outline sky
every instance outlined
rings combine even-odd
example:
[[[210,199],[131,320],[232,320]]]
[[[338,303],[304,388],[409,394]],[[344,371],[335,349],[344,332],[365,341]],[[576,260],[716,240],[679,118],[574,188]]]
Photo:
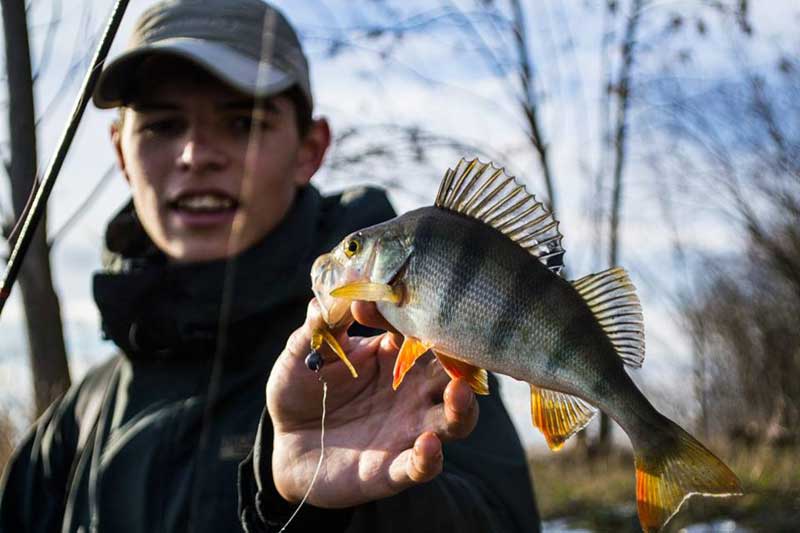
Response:
[[[453,27],[441,23],[424,28],[386,52],[391,37],[366,38],[367,28],[384,19],[378,3],[324,2],[276,2],[299,29],[311,63],[317,113],[328,117],[335,133],[356,125],[381,126],[419,124],[441,135],[453,135],[506,158],[499,162],[527,183],[530,190],[544,194],[539,168],[526,142],[521,116],[508,96],[508,79],[488,70],[469,45],[480,40],[497,49],[509,43],[493,33],[485,20],[475,28],[475,41],[461,37]],[[604,65],[618,65],[619,56],[599,53],[604,21],[598,2],[547,0],[529,11],[528,25],[538,69],[536,91],[543,104],[542,122],[551,145],[550,157],[558,179],[558,208],[570,272],[576,277],[609,266],[597,255],[597,227],[591,214],[597,198],[590,181],[602,157],[598,126]],[[114,113],[88,107],[49,204],[48,230],[54,235],[78,211],[82,216],[55,244],[52,255],[55,283],[60,297],[73,381],[91,366],[114,352],[114,346],[100,338],[98,316],[91,297],[91,273],[99,268],[104,224],[129,197],[124,179],[115,171],[91,204],[82,206],[86,196],[115,164],[107,133]],[[670,394],[691,374],[691,345],[676,315],[670,292],[687,283],[688,273],[673,263],[673,250],[646,154],[635,137],[626,173],[627,194],[624,213],[622,263],[630,270],[641,294],[647,325],[648,355],[643,369],[633,374],[659,407],[672,417],[686,417],[692,408],[691,396]],[[655,1],[643,17],[641,71],[656,80],[660,65],[673,60],[687,46],[696,51],[683,75],[711,82],[735,75],[731,50],[744,50],[753,63],[768,62],[778,50],[797,50],[797,10],[791,0],[751,3],[751,20],[758,34],[758,44],[741,40],[695,1]],[[47,110],[39,130],[39,155],[43,168],[55,149],[86,67],[65,87],[63,82],[78,50],[83,53],[94,44],[112,8],[111,0],[93,0],[52,11],[56,2],[35,2],[29,16],[35,66],[51,38],[54,47],[35,91],[38,109]],[[358,183],[379,183],[394,177],[407,186],[388,191],[399,212],[432,202],[441,172],[456,162],[437,152],[425,168],[405,161],[355,169],[353,173],[323,169],[314,181],[325,192]],[[18,289],[0,319],[0,406],[18,414],[30,411],[31,389]],[[679,209],[692,209],[693,217],[679,216],[682,240],[691,249],[719,251],[734,249],[742,242],[736,230],[720,220],[701,198],[675,198]],[[542,445],[529,423],[527,384],[505,379],[503,396],[526,443]],[[132,0],[110,55],[122,50],[136,18],[153,2]],[[674,13],[684,13],[685,38],[668,41],[659,37]],[[406,2],[393,19],[412,27],[415,19],[407,16],[429,3]],[[658,103],[640,102],[632,111],[634,117],[653,112]],[[701,15],[710,29],[702,38],[696,29]],[[0,142],[9,139],[5,121],[0,126]],[[350,45],[333,55],[341,39]],[[7,192],[0,189],[0,198],[8,205]],[[474,4],[456,2],[467,10]]]

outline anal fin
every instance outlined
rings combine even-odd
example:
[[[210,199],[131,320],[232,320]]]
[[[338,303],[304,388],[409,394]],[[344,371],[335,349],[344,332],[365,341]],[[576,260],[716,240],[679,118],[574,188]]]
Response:
[[[429,347],[414,337],[405,337],[404,341],[400,349],[395,363],[393,375],[393,382],[392,386],[395,391],[398,388],[405,375],[414,364],[417,359],[427,351]]]
[[[476,394],[483,395],[489,395],[488,374],[486,370],[469,364],[442,354],[433,350],[435,355],[449,376],[453,379],[461,378],[465,379]]]
[[[582,429],[588,424],[596,413],[597,409],[579,398],[563,393],[538,387],[531,384],[531,412],[533,424],[541,430],[551,450],[556,451],[560,449],[568,438]]]

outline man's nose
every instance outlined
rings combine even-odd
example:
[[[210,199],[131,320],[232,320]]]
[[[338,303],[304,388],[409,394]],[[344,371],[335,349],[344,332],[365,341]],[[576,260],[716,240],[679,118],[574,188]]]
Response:
[[[224,151],[216,144],[211,136],[197,128],[191,128],[187,133],[184,139],[182,148],[179,154],[177,164],[182,170],[196,172],[219,170],[227,164],[228,158]]]

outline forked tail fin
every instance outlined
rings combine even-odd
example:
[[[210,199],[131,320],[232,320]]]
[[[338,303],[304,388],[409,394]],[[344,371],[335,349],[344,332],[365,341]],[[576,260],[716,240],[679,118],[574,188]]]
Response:
[[[695,494],[719,497],[741,495],[741,485],[735,474],[719,459],[695,439],[675,424],[670,423],[670,429],[674,431],[670,444],[652,447],[648,450],[635,450],[637,508],[642,529],[647,533],[659,531],[672,517],[688,497]]]

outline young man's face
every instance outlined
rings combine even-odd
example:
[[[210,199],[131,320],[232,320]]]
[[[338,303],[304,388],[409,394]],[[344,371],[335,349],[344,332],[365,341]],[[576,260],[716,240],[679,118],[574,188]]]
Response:
[[[307,135],[300,137],[293,103],[285,96],[270,98],[254,113],[253,99],[234,90],[187,63],[166,58],[151,69],[146,90],[138,91],[133,103],[124,112],[122,123],[112,127],[112,137],[121,167],[130,185],[136,212],[144,228],[155,244],[174,261],[202,261],[230,257],[249,247],[275,228],[291,207],[298,187],[306,185],[319,166],[329,141],[329,132],[324,121],[315,121]]]

